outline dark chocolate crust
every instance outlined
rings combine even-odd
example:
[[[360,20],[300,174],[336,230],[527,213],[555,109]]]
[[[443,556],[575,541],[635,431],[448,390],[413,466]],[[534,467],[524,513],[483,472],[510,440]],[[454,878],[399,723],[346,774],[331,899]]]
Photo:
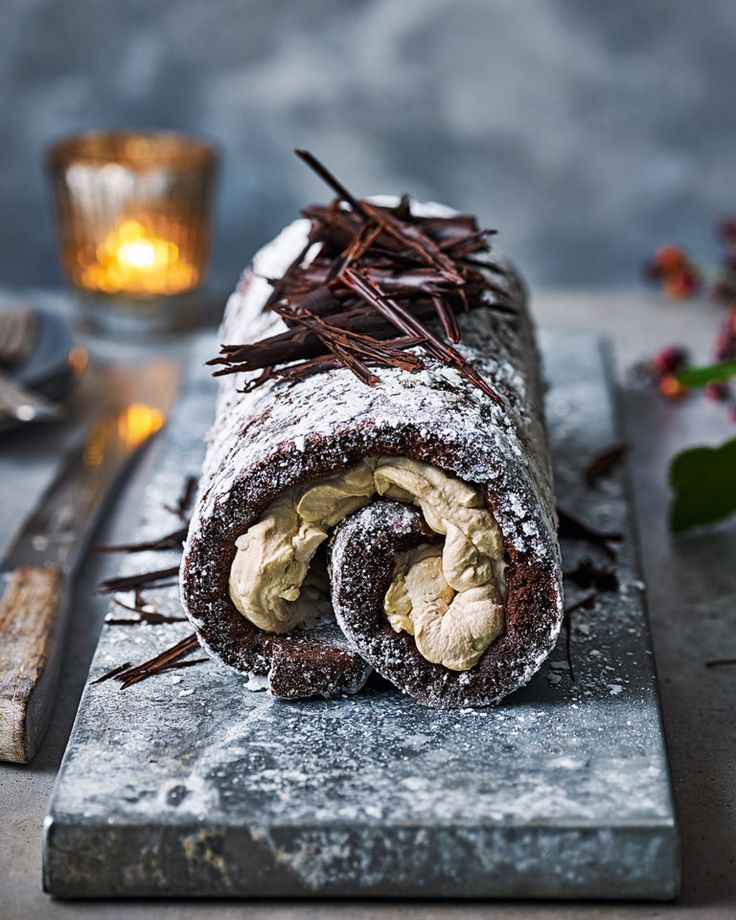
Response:
[[[393,577],[395,560],[399,555],[420,544],[439,539],[429,530],[418,509],[396,502],[375,502],[347,518],[336,527],[331,544],[331,591],[336,620],[347,637],[365,659],[380,675],[423,704],[438,708],[487,706],[495,703],[525,683],[538,668],[540,655],[544,658],[554,644],[555,611],[540,609],[537,598],[547,595],[555,580],[555,573],[531,562],[512,548],[507,555],[506,575],[509,587],[504,630],[472,669],[465,671],[453,671],[422,658],[411,635],[394,632],[384,613],[384,598]]]
[[[270,662],[268,673],[268,686],[272,695],[282,700],[316,697],[330,697],[338,694],[358,692],[364,685],[371,671],[370,666],[350,648],[343,634],[333,621],[297,631],[288,636],[262,634],[261,649]]]
[[[507,557],[508,627],[483,658],[486,696],[474,682],[475,695],[461,693],[459,679],[446,669],[433,673],[434,691],[411,676],[395,682],[432,705],[484,705],[528,680],[554,645],[562,619],[561,572],[549,454],[543,422],[539,364],[523,288],[512,268],[495,254],[494,284],[504,288],[504,301],[515,308],[511,315],[482,306],[458,318],[463,340],[457,348],[505,401],[502,408],[452,368],[429,360],[426,369],[415,373],[385,368],[378,384],[368,387],[343,368],[292,382],[270,381],[247,395],[240,392],[248,376],[240,374],[222,378],[216,415],[182,563],[182,602],[205,648],[229,666],[241,671],[268,675],[279,656],[297,654],[303,634],[276,637],[259,630],[239,613],[228,596],[228,576],[236,551],[235,542],[285,490],[302,483],[323,479],[352,467],[368,456],[402,456],[428,463],[479,488],[502,533]],[[308,225],[305,220],[290,227],[258,256],[229,302],[220,338],[224,342],[250,341],[283,328],[280,319],[262,309],[270,288],[259,276],[278,277],[303,247]],[[354,654],[345,640],[345,668],[328,669],[322,694],[345,692],[354,686]],[[393,655],[394,643],[386,643],[385,655]],[[404,646],[412,638],[393,634]],[[333,566],[333,580],[342,577]],[[386,663],[375,668],[386,674]]]

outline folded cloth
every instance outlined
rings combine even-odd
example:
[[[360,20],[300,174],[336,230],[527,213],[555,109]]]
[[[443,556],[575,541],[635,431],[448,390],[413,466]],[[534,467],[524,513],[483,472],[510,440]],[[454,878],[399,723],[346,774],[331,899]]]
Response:
[[[267,675],[272,693],[289,698],[357,691],[372,668],[421,702],[436,706],[490,705],[529,680],[556,642],[562,615],[561,571],[549,453],[544,427],[540,370],[524,289],[513,269],[494,253],[490,286],[505,307],[498,311],[487,297],[456,318],[462,338],[456,349],[493,392],[493,398],[456,367],[429,357],[419,371],[382,366],[378,381],[369,386],[345,366],[291,380],[248,372],[224,376],[182,564],[182,600],[205,648],[237,671]],[[256,256],[228,303],[220,335],[223,343],[248,342],[285,332],[289,327],[268,305],[272,287],[300,259],[309,260],[310,221],[301,219],[288,227]],[[413,215],[429,219],[450,214],[443,208],[412,203]],[[328,561],[323,552],[334,531]]]

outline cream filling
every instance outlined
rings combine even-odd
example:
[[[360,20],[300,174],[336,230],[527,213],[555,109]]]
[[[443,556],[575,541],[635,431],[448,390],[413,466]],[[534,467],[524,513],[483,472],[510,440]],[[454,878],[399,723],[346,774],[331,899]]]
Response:
[[[413,634],[419,652],[428,660],[454,670],[469,670],[502,630],[505,588],[502,535],[478,490],[428,464],[402,457],[367,458],[350,470],[321,481],[292,488],[272,503],[260,520],[236,540],[237,552],[230,571],[229,594],[241,614],[265,631],[284,633],[315,614],[316,598],[305,582],[313,556],[337,522],[369,502],[375,493],[419,506],[430,529],[445,537],[443,546],[423,545],[398,559],[394,579],[386,594],[384,609],[393,629]]]

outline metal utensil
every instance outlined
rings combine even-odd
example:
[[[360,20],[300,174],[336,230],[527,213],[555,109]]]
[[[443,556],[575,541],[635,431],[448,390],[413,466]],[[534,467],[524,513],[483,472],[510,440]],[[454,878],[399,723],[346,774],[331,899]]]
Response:
[[[41,395],[0,373],[0,420],[11,419],[22,423],[42,421],[58,418],[61,414],[61,407]]]
[[[4,562],[6,585],[0,600],[0,759],[24,764],[34,756],[47,725],[60,664],[67,591],[72,576],[111,489],[133,454],[164,424],[165,414],[159,409],[140,403],[133,403],[103,414],[87,433],[82,443],[65,459],[62,469],[21,531]]]

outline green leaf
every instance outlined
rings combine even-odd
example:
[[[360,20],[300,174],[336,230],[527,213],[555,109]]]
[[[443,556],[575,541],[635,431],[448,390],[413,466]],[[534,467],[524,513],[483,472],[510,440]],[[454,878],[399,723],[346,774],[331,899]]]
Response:
[[[671,512],[671,527],[677,533],[696,526],[716,522],[736,512],[736,437],[717,447],[697,447],[683,451],[674,457],[670,469],[670,484],[675,494]]]
[[[676,375],[678,381],[684,386],[690,388],[703,387],[713,382],[725,381],[736,376],[736,360],[713,365],[685,368]]]

